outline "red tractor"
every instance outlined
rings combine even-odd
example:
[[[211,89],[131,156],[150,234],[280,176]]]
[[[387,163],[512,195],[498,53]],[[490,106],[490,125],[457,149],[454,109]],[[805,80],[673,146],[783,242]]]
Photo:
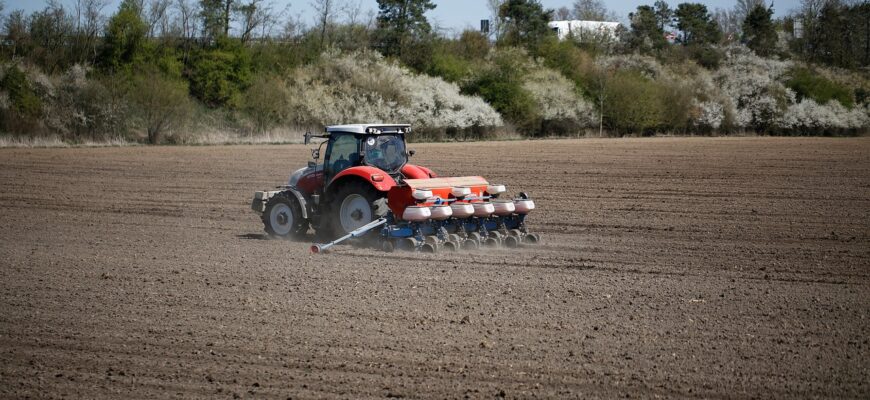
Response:
[[[537,235],[527,233],[523,221],[526,214],[534,208],[534,203],[524,194],[513,200],[498,200],[499,195],[505,191],[504,185],[491,185],[481,177],[439,178],[428,168],[407,163],[414,152],[406,149],[405,135],[410,133],[410,126],[401,124],[357,124],[328,126],[323,135],[305,134],[306,145],[313,139],[323,139],[317,148],[312,150],[314,161],[291,174],[288,184],[272,191],[256,192],[251,207],[260,214],[266,232],[273,237],[292,238],[302,237],[311,226],[321,238],[348,238],[371,234],[378,227],[384,250],[400,249],[436,251],[440,248],[456,249],[463,247],[505,244],[512,247],[522,242],[534,243],[538,241]],[[331,247],[336,241],[327,245],[315,245],[313,251]],[[322,163],[318,163],[324,143],[327,147]]]

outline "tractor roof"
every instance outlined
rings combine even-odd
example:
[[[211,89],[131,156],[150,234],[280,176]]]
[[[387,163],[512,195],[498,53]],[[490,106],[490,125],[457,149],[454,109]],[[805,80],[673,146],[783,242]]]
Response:
[[[336,132],[361,133],[373,133],[377,134],[384,133],[406,133],[410,132],[410,124],[349,124],[347,125],[337,125],[327,126],[325,130],[329,133]]]

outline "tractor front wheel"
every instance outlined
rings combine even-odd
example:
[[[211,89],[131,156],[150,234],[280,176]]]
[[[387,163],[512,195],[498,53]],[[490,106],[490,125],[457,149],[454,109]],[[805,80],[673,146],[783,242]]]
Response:
[[[264,212],[261,217],[264,225],[264,230],[271,236],[286,239],[292,239],[299,238],[307,232],[308,226],[308,221],[303,218],[299,202],[288,193],[278,193],[267,201]]]
[[[340,237],[386,215],[387,209],[385,194],[377,190],[370,183],[359,181],[350,181],[337,189],[330,205],[328,225],[332,238]]]

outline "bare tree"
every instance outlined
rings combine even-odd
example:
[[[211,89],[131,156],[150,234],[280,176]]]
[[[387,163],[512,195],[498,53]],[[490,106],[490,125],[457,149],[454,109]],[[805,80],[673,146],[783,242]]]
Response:
[[[292,40],[297,38],[305,32],[307,28],[306,24],[303,19],[301,13],[297,13],[296,15],[288,15],[281,27],[281,39],[287,41]]]
[[[19,50],[24,50],[27,46],[29,41],[28,20],[23,10],[17,9],[12,11],[3,22],[3,32],[6,36],[6,40],[11,43],[13,60],[18,54]]]
[[[242,4],[237,6],[235,12],[240,15],[238,19],[241,23],[240,30],[240,38],[243,43],[246,43],[250,38],[253,31],[258,28],[262,21],[258,17],[258,12],[261,7],[262,0],[251,0],[250,3]]]
[[[149,0],[142,11],[144,19],[148,27],[148,36],[153,38],[158,36],[158,30],[160,36],[164,36],[169,31],[169,16],[168,11],[172,0]]]
[[[742,21],[738,16],[737,10],[732,10],[716,9],[712,16],[712,17],[716,22],[722,32],[726,42],[730,42],[738,39],[740,34]]]
[[[554,17],[557,20],[569,20],[573,19],[572,11],[568,8],[563,6],[556,10]]]
[[[802,0],[801,3],[800,14],[805,18],[812,19],[816,19],[820,14],[822,9],[829,0]]]
[[[320,48],[323,49],[326,42],[328,27],[331,23],[334,17],[336,10],[341,7],[339,3],[341,0],[312,0],[311,5],[315,11],[320,31]]]
[[[146,0],[131,0],[134,5],[136,6],[136,11],[137,9],[139,13],[139,17],[143,19],[143,21],[146,17],[145,12],[146,4]]]
[[[505,22],[500,16],[500,10],[502,6],[507,0],[487,0],[487,4],[489,9],[491,13],[491,27],[490,34],[493,35],[496,40],[499,40],[504,31],[505,27]]]
[[[176,0],[174,7],[176,11],[176,20],[175,24],[180,32],[180,35],[183,41],[183,58],[186,63],[190,53],[191,45],[199,29],[197,16],[200,14],[199,5],[195,0]]]
[[[174,7],[177,13],[176,16],[176,24],[178,25],[182,38],[188,41],[193,40],[198,29],[196,16],[199,14],[198,3],[193,0],[176,0]]]
[[[576,0],[573,5],[574,11],[574,17],[579,20],[598,21],[613,21],[617,19],[613,13],[607,9],[606,5],[601,0]]]
[[[32,54],[32,58],[41,66],[49,72],[54,72],[56,68],[61,68],[63,63],[69,60],[65,57],[69,54],[70,43],[75,31],[75,22],[70,14],[59,1],[49,0],[44,10],[33,13],[29,19],[29,36],[38,51]]]
[[[108,6],[108,0],[76,0],[73,6],[74,10],[75,30],[75,55],[76,61],[81,62],[88,61],[95,62],[98,54],[98,38],[105,23],[106,18],[103,14],[103,10]]]
[[[286,4],[280,11],[276,11],[270,2],[269,7],[265,7],[260,11],[265,14],[261,17],[262,21],[260,25],[260,38],[266,38],[274,36],[275,29],[278,25],[289,13],[291,8],[291,4]]]
[[[350,25],[355,25],[358,23],[358,19],[362,14],[362,1],[347,1],[341,9],[341,10],[345,17],[345,22]]]
[[[263,0],[250,0],[248,4],[243,4],[237,7],[236,11],[239,15],[238,19],[241,23],[241,28],[240,37],[243,42],[248,42],[257,30],[261,30],[262,37],[266,36],[268,31],[275,23],[278,17],[274,12],[272,3],[264,3]]]

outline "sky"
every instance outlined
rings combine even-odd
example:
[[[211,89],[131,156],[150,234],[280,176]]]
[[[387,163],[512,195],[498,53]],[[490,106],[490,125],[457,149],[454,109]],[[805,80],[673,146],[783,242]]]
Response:
[[[437,7],[426,14],[433,25],[444,29],[446,33],[456,33],[468,28],[478,29],[480,19],[487,19],[490,15],[486,0],[433,0]],[[310,0],[265,0],[274,2],[277,8],[282,8],[289,3],[291,15],[302,17],[303,22],[310,26],[315,24]],[[656,0],[625,0],[609,1],[605,0],[605,5],[613,12],[622,18],[619,22],[627,23],[627,15],[639,5],[647,4],[651,5]],[[30,12],[45,8],[46,0],[0,0],[5,6],[4,14],[13,9],[23,9]],[[704,3],[711,12],[716,9],[731,9],[736,4],[736,0],[669,0],[669,4],[673,7],[682,2],[687,1]],[[800,0],[774,0],[775,17],[784,16],[792,10],[799,8]],[[540,0],[545,8],[556,9],[563,7],[571,8],[575,0]],[[344,2],[359,3],[363,11],[370,10],[377,11],[377,0],[338,0]],[[112,14],[116,9],[121,0],[109,0],[111,4],[106,10],[105,14]],[[74,3],[74,0],[59,0],[62,5],[69,6]]]

